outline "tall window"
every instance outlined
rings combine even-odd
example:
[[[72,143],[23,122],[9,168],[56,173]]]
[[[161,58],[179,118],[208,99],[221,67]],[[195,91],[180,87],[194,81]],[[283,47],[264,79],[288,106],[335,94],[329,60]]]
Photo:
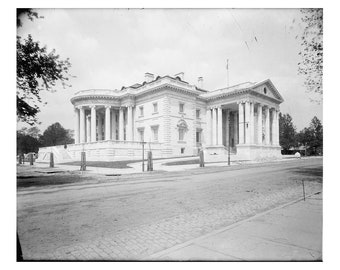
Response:
[[[153,136],[153,141],[158,141],[158,131],[159,127],[157,126],[153,126],[151,127]]]
[[[158,103],[156,102],[157,103],[153,103],[153,112],[156,113],[158,112]]]
[[[143,117],[144,115],[144,110],[143,106],[140,106],[139,108],[140,112],[140,116]]]
[[[144,129],[139,129],[140,141],[142,141],[143,143],[144,139]]]
[[[200,143],[201,141],[201,132],[200,131],[196,131],[196,143]]]
[[[180,103],[179,106],[179,112],[182,113],[184,112],[184,103]]]
[[[183,128],[179,128],[179,141],[183,141],[184,139],[184,134],[185,130]]]
[[[196,118],[199,119],[200,117],[200,109],[196,109]]]

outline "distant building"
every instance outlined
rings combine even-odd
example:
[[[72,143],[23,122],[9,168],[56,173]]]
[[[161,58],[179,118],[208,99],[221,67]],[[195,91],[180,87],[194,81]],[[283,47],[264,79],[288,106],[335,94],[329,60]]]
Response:
[[[190,84],[184,80],[184,74],[180,73],[173,76],[155,76],[150,73],[146,73],[144,82],[125,87],[120,90],[105,90],[95,89],[79,91],[71,100],[75,111],[75,144],[69,145],[65,150],[63,146],[53,148],[60,159],[80,159],[80,151],[86,151],[87,160],[103,160],[140,159],[142,154],[141,141],[146,142],[146,150],[152,149],[154,157],[169,157],[197,155],[199,149],[205,150],[206,156],[213,155],[225,156],[229,145],[234,158],[245,160],[280,157],[279,134],[279,106],[283,99],[278,91],[269,79],[258,83],[252,83],[248,82],[225,88],[211,91],[203,90],[203,78],[199,77],[197,85]],[[42,148],[39,152],[39,159],[43,159],[52,148]]]

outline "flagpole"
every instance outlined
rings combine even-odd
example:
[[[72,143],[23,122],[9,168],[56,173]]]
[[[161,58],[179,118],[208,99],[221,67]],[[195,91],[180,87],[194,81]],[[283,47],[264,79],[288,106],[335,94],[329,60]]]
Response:
[[[227,87],[229,87],[229,66],[228,68],[229,64],[229,59],[227,59],[227,67],[226,65],[227,71]]]

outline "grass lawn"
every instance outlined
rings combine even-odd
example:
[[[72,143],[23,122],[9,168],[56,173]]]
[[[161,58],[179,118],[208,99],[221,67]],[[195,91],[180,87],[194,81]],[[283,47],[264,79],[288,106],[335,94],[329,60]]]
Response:
[[[111,168],[122,168],[120,169],[128,168],[132,168],[129,166],[127,166],[127,164],[135,162],[137,162],[140,160],[130,161],[132,160],[127,160],[125,161],[86,161],[86,166],[94,167]],[[71,161],[73,162],[62,163],[60,164],[67,165],[72,165],[81,167],[80,166],[80,161]]]
[[[124,160],[122,161],[86,161],[86,166],[94,167],[111,168],[122,168],[120,169],[128,168],[132,168],[129,166],[127,166],[127,164],[137,162],[142,162],[142,160]],[[168,166],[177,165],[194,164],[198,164],[198,159],[192,160],[178,161],[178,159],[185,158],[187,158],[187,155],[186,157],[182,157],[164,158],[159,158],[153,159],[154,161],[158,160],[169,159],[176,159],[177,161],[167,163],[164,165],[170,165]],[[60,163],[63,165],[69,165],[80,166],[80,161],[71,161],[73,162]],[[145,163],[147,163],[147,159],[145,157]]]
[[[39,175],[17,176],[17,189],[30,187],[35,186],[35,187],[48,186],[58,185],[69,184],[78,183],[90,180],[92,180],[90,176],[84,176],[79,173],[75,173],[65,172],[64,173],[60,173],[48,175],[44,174],[40,176]]]
[[[199,159],[193,159],[189,160],[177,161],[165,163],[162,165],[169,166],[185,165],[194,164],[199,164]]]

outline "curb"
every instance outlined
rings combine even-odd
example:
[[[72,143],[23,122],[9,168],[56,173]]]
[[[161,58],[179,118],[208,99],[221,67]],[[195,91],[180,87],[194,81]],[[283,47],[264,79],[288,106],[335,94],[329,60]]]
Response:
[[[187,241],[164,250],[160,251],[148,256],[143,258],[142,260],[157,260],[157,258],[161,257],[170,253],[173,252],[190,245],[197,241],[202,240],[211,236],[213,236],[219,233],[229,230],[242,224],[262,216],[268,214],[272,212],[286,207],[294,204],[303,200],[305,199],[302,197],[300,198],[292,201],[271,209],[255,215],[249,218],[239,221],[220,229],[216,230],[204,235],[198,237]],[[304,197],[307,198],[312,197],[312,196],[322,192],[322,190],[315,192]]]

